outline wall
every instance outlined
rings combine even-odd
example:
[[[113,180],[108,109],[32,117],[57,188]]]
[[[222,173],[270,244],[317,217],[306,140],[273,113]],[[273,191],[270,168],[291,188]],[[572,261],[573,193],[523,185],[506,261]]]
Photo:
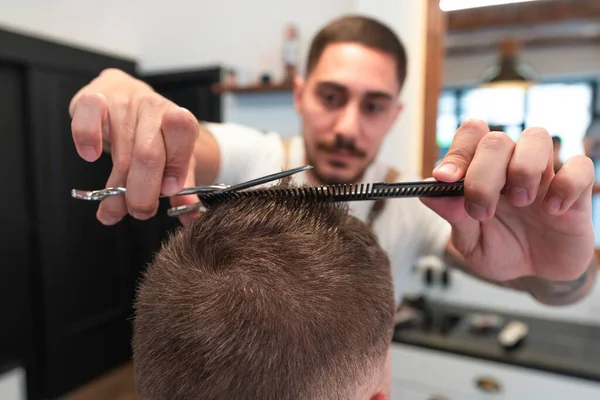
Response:
[[[284,137],[290,137],[299,134],[301,130],[301,120],[294,107],[292,92],[278,92],[276,93],[266,93],[224,94],[222,102],[223,108],[223,117],[224,121],[230,121],[264,130],[276,131]]]
[[[100,2],[85,2],[74,0],[21,0],[16,2],[8,1],[0,2],[0,28],[45,38],[62,43],[78,46],[127,58],[132,58],[140,55],[140,34],[139,2],[131,0],[104,0]]]
[[[281,77],[280,52],[285,24],[292,22],[297,25],[300,35],[302,62],[305,58],[307,43],[317,30],[330,19],[353,10],[353,0],[311,0],[297,1],[259,0],[255,1],[225,0],[214,2],[179,0],[170,0],[168,8],[163,1],[151,0],[144,3],[144,19],[141,33],[144,39],[142,43],[140,69],[153,71],[172,68],[184,68],[215,64],[222,64],[236,69],[242,81],[256,78],[263,70],[272,73],[277,80]]]
[[[140,67],[142,71],[157,71],[175,68],[195,68],[206,65],[220,64],[236,70],[240,84],[255,82],[261,74],[267,72],[278,82],[282,77],[281,50],[284,26],[291,22],[297,26],[300,37],[300,65],[302,71],[311,38],[321,26],[331,19],[353,11],[354,0],[314,0],[296,1],[260,0],[249,2],[237,0],[224,0],[220,2],[212,2],[208,8],[205,2],[196,2],[176,0],[169,3],[173,7],[165,8],[164,3],[154,0],[146,4]],[[286,137],[300,133],[300,120],[295,111],[291,92],[247,94],[238,95],[226,94],[223,98],[223,117],[225,121],[230,121],[265,130],[274,130]],[[176,20],[178,24],[164,24],[164,20]]]

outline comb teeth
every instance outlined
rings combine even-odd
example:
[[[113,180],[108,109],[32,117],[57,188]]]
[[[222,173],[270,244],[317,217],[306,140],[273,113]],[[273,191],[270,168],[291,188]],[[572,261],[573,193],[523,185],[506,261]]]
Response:
[[[419,197],[460,196],[464,194],[464,186],[462,181],[450,183],[431,181],[427,182],[387,183],[363,184],[348,184],[326,185],[311,187],[276,187],[239,191],[221,192],[217,191],[199,194],[200,198],[205,205],[210,206],[220,202],[243,198],[254,198],[259,197],[263,198],[294,197],[311,198],[323,201],[338,201],[345,202],[350,201],[373,200],[384,198]]]

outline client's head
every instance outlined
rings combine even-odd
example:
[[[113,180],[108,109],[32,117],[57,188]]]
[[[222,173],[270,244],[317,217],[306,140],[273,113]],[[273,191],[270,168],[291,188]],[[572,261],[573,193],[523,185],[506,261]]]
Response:
[[[363,400],[385,398],[386,359],[393,327],[394,298],[388,258],[367,226],[348,214],[345,206],[297,197],[290,199],[247,199],[231,201],[214,207],[192,224],[180,229],[166,241],[145,274],[137,295],[133,345],[136,381],[140,400],[191,399],[278,399],[324,399]]]

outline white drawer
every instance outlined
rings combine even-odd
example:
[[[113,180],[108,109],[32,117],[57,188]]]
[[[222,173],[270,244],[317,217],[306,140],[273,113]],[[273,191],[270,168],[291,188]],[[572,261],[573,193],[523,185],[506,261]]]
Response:
[[[579,400],[600,400],[600,383],[593,382],[540,371],[481,360],[394,343],[392,347],[392,379],[397,387],[404,383],[407,387],[418,385],[436,390],[438,394],[447,396],[448,400],[456,400],[456,393],[460,393],[466,399],[531,400],[535,399],[554,400],[574,399]],[[501,389],[497,392],[486,391],[478,386],[478,379],[497,384]],[[422,400],[430,400],[427,396]]]

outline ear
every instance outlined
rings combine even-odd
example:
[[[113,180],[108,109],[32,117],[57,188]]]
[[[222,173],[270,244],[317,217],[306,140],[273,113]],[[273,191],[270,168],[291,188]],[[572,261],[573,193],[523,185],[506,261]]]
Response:
[[[398,102],[395,107],[393,119],[393,121],[394,123],[400,114],[404,109],[404,104],[400,102]]]
[[[305,86],[305,81],[300,75],[296,75],[293,82],[294,84],[294,104],[296,109],[298,113],[302,114],[302,98],[304,94]]]
[[[385,136],[387,136],[391,129],[391,128],[396,121],[401,112],[404,110],[404,104],[400,102],[397,102],[393,107],[395,108],[392,110],[392,114],[390,120],[389,119],[388,129],[386,129],[384,137]]]
[[[389,397],[384,394],[380,392],[379,392],[375,394],[369,399],[372,400],[389,400]]]

